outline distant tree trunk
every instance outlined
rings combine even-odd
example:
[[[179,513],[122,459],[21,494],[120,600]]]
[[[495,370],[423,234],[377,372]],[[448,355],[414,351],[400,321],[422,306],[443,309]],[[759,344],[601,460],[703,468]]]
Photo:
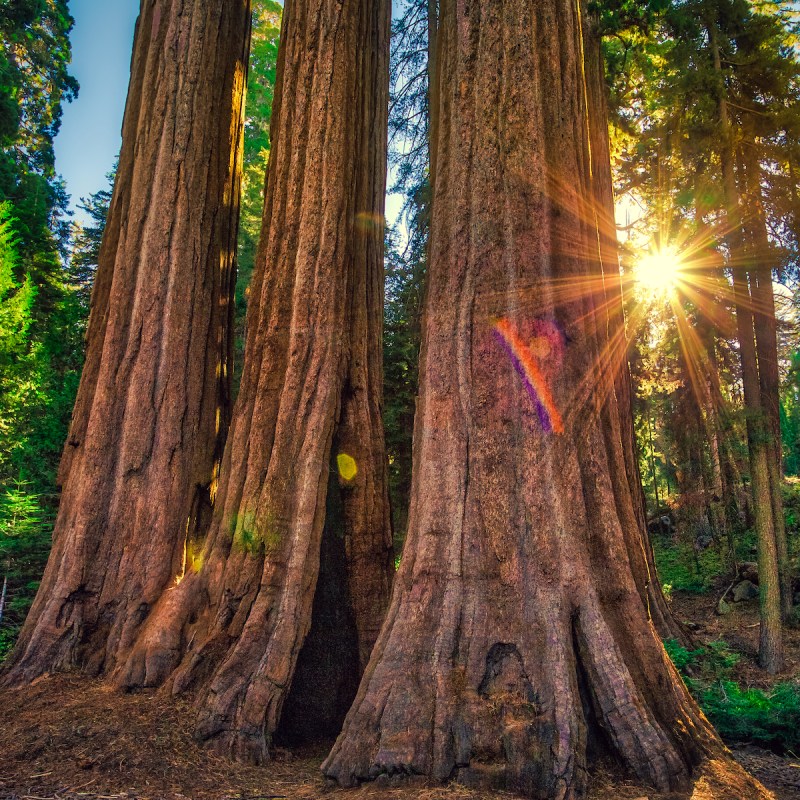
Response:
[[[435,180],[436,168],[436,153],[434,143],[438,141],[439,96],[438,67],[437,63],[438,55],[438,6],[439,0],[427,0],[428,18],[428,123],[429,133],[429,182],[432,188]]]
[[[783,668],[783,643],[780,582],[776,541],[773,525],[773,513],[769,467],[768,434],[760,399],[760,389],[753,328],[752,299],[748,290],[746,277],[741,276],[741,266],[734,266],[734,288],[742,365],[742,378],[744,387],[754,519],[757,537],[759,582],[761,602],[761,623],[759,653],[759,664],[773,675]]]
[[[769,450],[766,421],[762,401],[754,332],[752,296],[748,285],[747,266],[742,227],[740,200],[735,171],[735,150],[722,71],[716,17],[707,25],[713,65],[719,83],[718,94],[719,121],[722,138],[720,156],[733,283],[742,371],[754,518],[757,538],[760,598],[760,630],[759,661],[762,667],[774,675],[783,668],[782,610],[777,548],[773,517],[773,503],[769,469]]]
[[[727,402],[723,395],[719,375],[719,364],[716,343],[712,334],[706,344],[707,357],[709,365],[708,376],[709,395],[715,426],[713,438],[715,443],[714,449],[719,453],[721,474],[725,524],[730,538],[732,555],[736,558],[733,540],[734,532],[740,524],[740,495],[742,483],[739,466],[731,444],[731,417]]]
[[[732,762],[665,655],[637,581],[644,531],[627,479],[611,474],[623,461],[631,406],[622,407],[610,369],[607,316],[598,286],[600,230],[592,212],[592,159],[579,6],[555,0],[506,0],[501,4],[443,0],[440,11],[441,103],[437,175],[409,532],[388,616],[343,732],[322,769],[345,786],[383,774],[417,774],[510,788],[547,800],[582,797],[586,786],[587,741],[605,744],[638,776],[663,790],[687,790],[694,767],[711,757],[726,788],[715,797],[768,796]]]
[[[784,517],[782,485],[783,481],[783,458],[780,416],[780,378],[778,361],[777,328],[774,293],[772,280],[773,264],[772,254],[766,228],[761,187],[761,168],[758,160],[755,140],[751,134],[750,145],[743,154],[746,188],[744,199],[746,224],[750,234],[750,245],[755,265],[751,278],[757,355],[762,405],[767,418],[768,438],[768,464],[771,490],[773,519],[780,579],[782,612],[785,618],[792,611],[793,595],[787,538]],[[746,130],[751,133],[751,125],[746,125]]]
[[[696,303],[698,315],[697,332],[697,349],[704,368],[698,382],[702,396],[699,401],[703,407],[710,455],[713,493],[711,511],[717,534],[725,534],[728,542],[733,570],[737,567],[734,535],[738,525],[738,488],[741,481],[735,476],[738,471],[730,450],[730,411],[721,390],[717,349],[718,337],[733,336],[732,316],[727,313],[724,300],[728,292],[728,283],[720,254],[713,249],[714,235],[706,220],[711,210],[707,199],[710,194],[704,167],[696,173],[694,185],[695,205],[696,242],[701,243],[702,250],[698,255],[698,263],[703,262],[709,265],[695,268],[703,301]]]
[[[0,592],[0,623],[1,625],[4,615],[7,594],[7,590],[8,580],[7,575],[4,575],[2,589]]]
[[[294,680],[302,679],[310,691],[291,691],[291,699],[304,704],[314,691],[322,704],[300,713],[289,704],[285,710],[290,737],[341,726],[387,607],[393,566],[381,408],[382,370],[383,231],[387,135],[390,8],[387,0],[346,0],[340,3],[289,0],[284,7],[263,226],[249,308],[243,375],[223,464],[214,519],[198,564],[158,606],[117,682],[129,688],[169,683],[174,692],[197,688],[197,735],[223,754],[254,762],[264,762]]]
[[[160,0],[143,3],[137,27],[118,174],[100,256],[89,327],[87,357],[62,466],[63,494],[47,571],[16,648],[10,680],[27,680],[53,670],[77,667],[92,674],[111,669],[126,651],[153,605],[193,558],[193,541],[209,517],[229,416],[230,338],[241,163],[243,104],[251,9],[248,0]]]

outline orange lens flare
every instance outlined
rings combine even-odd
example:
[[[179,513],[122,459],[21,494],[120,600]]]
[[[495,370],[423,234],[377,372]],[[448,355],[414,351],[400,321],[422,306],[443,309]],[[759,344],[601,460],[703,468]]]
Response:
[[[499,340],[511,358],[516,370],[522,378],[528,392],[536,407],[544,431],[560,434],[564,432],[563,420],[531,349],[516,332],[508,320],[501,319],[494,323],[494,330]],[[536,350],[541,353],[544,347],[541,336],[533,340]]]

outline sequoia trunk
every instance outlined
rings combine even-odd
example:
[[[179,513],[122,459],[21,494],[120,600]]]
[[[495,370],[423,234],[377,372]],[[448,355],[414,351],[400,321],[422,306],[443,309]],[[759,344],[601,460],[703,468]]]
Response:
[[[638,777],[665,791],[688,789],[694,769],[708,758],[717,781],[715,797],[768,796],[734,765],[670,664],[648,614],[632,546],[647,535],[624,471],[616,476],[630,442],[629,404],[622,405],[610,355],[605,293],[599,290],[601,232],[592,209],[593,154],[579,5],[550,0],[478,3],[444,0],[440,5],[440,112],[432,238],[409,532],[388,616],[343,731],[322,769],[345,786],[383,774],[417,774],[514,789],[547,800],[582,797],[586,788],[587,741],[608,747]]]
[[[197,688],[198,736],[223,753],[258,763],[265,759],[295,673],[315,689],[326,680],[332,700],[319,719],[309,714],[305,728],[339,727],[356,687],[348,687],[366,662],[388,604],[393,562],[381,411],[382,363],[383,231],[387,129],[390,10],[387,0],[289,1],[285,4],[271,136],[272,144],[262,234],[249,307],[243,376],[224,459],[213,521],[199,561],[155,611],[118,681],[126,687],[151,686],[168,681],[174,691]],[[324,558],[319,591],[332,602],[314,603],[322,549]],[[292,693],[302,703],[304,691]]]
[[[136,33],[119,168],[100,256],[88,334],[87,358],[61,469],[63,492],[50,560],[40,589],[15,651],[11,680],[25,680],[53,670],[78,667],[92,674],[111,669],[128,648],[150,609],[191,558],[191,542],[208,517],[229,418],[230,339],[240,179],[244,89],[250,26],[250,0],[155,0],[143,2]]]

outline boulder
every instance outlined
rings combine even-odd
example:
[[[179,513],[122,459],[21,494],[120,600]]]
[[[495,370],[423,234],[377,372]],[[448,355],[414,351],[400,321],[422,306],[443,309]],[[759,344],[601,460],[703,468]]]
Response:
[[[717,605],[716,609],[716,613],[721,616],[729,614],[732,610],[730,605],[723,599],[720,599]]]
[[[759,597],[759,589],[755,584],[748,580],[743,580],[734,587],[733,592],[733,601],[737,603],[753,599]]]
[[[658,517],[657,517],[648,522],[648,530],[650,534],[659,534],[670,535],[674,533],[675,527],[671,517],[667,515],[663,515]]]
[[[694,546],[696,551],[702,552],[710,547],[714,541],[713,535],[707,531],[703,531],[696,536]]]

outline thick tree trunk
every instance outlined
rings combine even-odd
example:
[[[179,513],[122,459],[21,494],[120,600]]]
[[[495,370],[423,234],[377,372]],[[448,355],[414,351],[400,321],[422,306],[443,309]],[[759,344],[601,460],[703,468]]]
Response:
[[[611,474],[624,461],[625,417],[609,368],[608,333],[599,285],[598,226],[591,211],[592,172],[579,6],[555,0],[507,0],[501,4],[443,0],[440,19],[441,109],[436,190],[409,533],[389,613],[344,730],[322,770],[346,786],[385,773],[413,773],[512,788],[548,800],[581,797],[586,787],[587,739],[595,735],[641,778],[664,790],[688,789],[694,768],[709,757],[728,770],[728,787],[715,797],[768,796],[732,764],[666,657],[641,592],[631,543],[646,536],[624,473]]]
[[[438,8],[439,0],[427,0],[428,36],[428,66],[428,118],[429,140],[429,184],[433,188],[436,172],[436,160],[435,143],[438,137],[439,101],[440,90],[438,79]]]
[[[50,560],[39,592],[16,648],[10,680],[26,680],[55,669],[79,667],[92,674],[111,669],[127,650],[151,607],[193,558],[192,542],[210,509],[229,416],[230,338],[240,180],[244,90],[251,11],[247,0],[156,0],[143,3],[136,34],[119,169],[100,257],[89,330],[87,358],[61,471],[63,492]]]
[[[774,675],[783,668],[783,644],[781,598],[777,548],[773,516],[773,501],[769,471],[769,448],[765,415],[762,403],[754,330],[752,297],[748,283],[747,266],[742,225],[740,197],[734,168],[735,150],[722,71],[716,17],[707,26],[713,66],[719,82],[718,97],[719,119],[722,138],[720,156],[735,304],[742,373],[752,491],[753,513],[757,538],[760,599],[760,628],[759,661],[762,667]]]
[[[389,3],[384,0],[288,1],[284,9],[263,228],[250,302],[243,376],[224,459],[216,508],[200,563],[155,611],[129,661],[116,678],[125,687],[152,686],[169,681],[174,692],[196,687],[199,712],[197,735],[223,753],[258,763],[266,759],[295,671],[313,686],[315,674],[330,682],[332,670],[341,678],[330,691],[340,698],[325,720],[306,718],[306,728],[340,724],[355,688],[346,686],[367,659],[388,604],[393,562],[381,413],[383,236],[388,94]],[[335,611],[314,601],[322,549],[324,558],[320,591],[342,607]],[[351,631],[312,630],[317,625],[351,626]],[[338,641],[334,652],[325,652],[324,642]],[[293,721],[287,736],[300,734]],[[309,631],[307,652],[300,654]]]

